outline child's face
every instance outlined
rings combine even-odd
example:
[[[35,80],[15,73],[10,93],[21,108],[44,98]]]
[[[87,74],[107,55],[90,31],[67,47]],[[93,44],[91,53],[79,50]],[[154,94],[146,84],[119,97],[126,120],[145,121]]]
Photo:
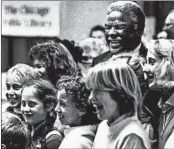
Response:
[[[22,84],[20,83],[19,78],[15,75],[10,74],[7,76],[6,85],[6,96],[9,103],[11,107],[17,108],[20,107],[21,99],[21,94]]]
[[[39,59],[36,59],[33,61],[33,65],[36,71],[42,76],[46,76],[47,75],[47,71],[46,70],[47,66],[45,62],[44,61]]]
[[[47,110],[44,108],[44,104],[38,99],[34,96],[33,92],[35,91],[35,88],[31,87],[28,87],[24,88],[22,95],[21,104],[21,110],[24,118],[27,124],[33,125],[38,124],[46,119],[47,114]]]
[[[79,108],[78,110],[75,104],[72,100],[72,96],[71,95],[66,93],[65,89],[61,89],[63,90],[59,90],[57,96],[58,100],[58,104],[57,105],[56,110],[58,114],[59,119],[63,125],[65,125],[76,126],[80,124],[80,122],[81,118]]]

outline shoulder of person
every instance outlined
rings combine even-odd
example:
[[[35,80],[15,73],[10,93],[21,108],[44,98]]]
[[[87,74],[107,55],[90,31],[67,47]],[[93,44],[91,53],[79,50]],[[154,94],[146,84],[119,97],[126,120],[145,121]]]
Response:
[[[99,63],[104,61],[102,60],[106,57],[110,57],[111,53],[111,51],[107,51],[98,56],[93,59],[92,66],[94,66]]]
[[[52,136],[55,135],[53,136],[58,136],[58,137],[63,139],[62,134],[57,130],[53,130],[51,131],[47,134],[45,138],[48,139]]]
[[[94,136],[97,130],[97,125],[87,125],[85,126],[79,126],[72,129],[67,135],[70,136],[74,136],[72,135],[77,136]]]
[[[97,126],[93,125],[89,125],[87,126],[79,126],[75,128],[74,128],[66,135],[61,144],[59,148],[91,148],[92,146],[95,135],[97,128]]]
[[[142,138],[136,134],[132,134],[134,133],[130,134],[125,137],[121,140],[120,140],[116,143],[116,147],[119,148],[128,148],[134,149],[139,148],[144,149],[148,148],[146,147]]]
[[[57,130],[53,130],[51,131],[47,134],[45,138],[45,142],[43,146],[45,147],[43,148],[50,149],[57,149],[60,145],[63,139],[63,138],[59,131]]]
[[[133,135],[138,139],[136,140],[140,140],[138,141],[142,140],[144,145],[145,145],[146,148],[150,148],[151,147],[149,137],[148,139],[148,135],[144,129],[141,123],[139,122],[141,121],[136,120],[138,121],[133,121],[129,123],[129,124],[124,127],[124,128],[120,133],[117,138],[118,143],[120,141],[118,140],[123,140],[129,136],[131,138],[130,136]]]
[[[11,112],[11,109],[9,103],[4,103],[1,108],[2,108],[1,111],[4,112]]]

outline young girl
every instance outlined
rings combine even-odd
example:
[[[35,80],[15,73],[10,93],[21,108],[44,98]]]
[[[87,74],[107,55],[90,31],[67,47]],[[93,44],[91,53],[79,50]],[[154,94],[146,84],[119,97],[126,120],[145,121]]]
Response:
[[[24,118],[26,122],[30,127],[30,144],[29,142],[30,149],[57,149],[59,146],[62,139],[62,137],[60,133],[56,130],[55,131],[53,127],[56,117],[55,111],[55,107],[57,103],[56,95],[56,91],[54,87],[49,81],[41,79],[42,80],[38,80],[32,81],[30,82],[25,85],[22,91],[21,110]]]
[[[62,142],[60,146],[60,148],[91,148],[95,134],[96,130],[96,125],[92,125],[97,123],[96,118],[92,111],[93,111],[88,102],[88,98],[90,93],[90,91],[86,89],[84,81],[81,77],[77,76],[78,77],[63,76],[57,83],[58,92],[57,96],[58,100],[58,104],[56,108],[60,121],[62,124],[70,127],[69,129],[65,129],[64,133],[65,137]]]
[[[23,119],[20,109],[21,103],[21,92],[23,84],[30,81],[30,80],[38,78],[37,74],[34,70],[34,68],[30,66],[25,64],[19,63],[14,66],[7,71],[6,82],[6,95],[8,102],[7,108],[5,107],[3,111],[7,111],[12,113],[16,115],[21,118],[22,121]]]

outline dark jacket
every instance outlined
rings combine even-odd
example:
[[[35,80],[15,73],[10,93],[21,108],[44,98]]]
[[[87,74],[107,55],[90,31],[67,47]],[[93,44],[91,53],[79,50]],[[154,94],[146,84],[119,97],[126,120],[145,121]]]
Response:
[[[158,135],[158,148],[164,148],[165,145],[168,139],[174,130],[174,92],[169,98],[165,104],[161,105],[162,112],[160,116],[159,122]],[[170,148],[173,148],[174,146],[169,146],[171,147],[167,146]]]
[[[108,51],[100,55],[93,59],[92,66],[92,67],[99,63],[104,62],[111,58],[113,54],[112,53],[111,51]],[[143,45],[145,44],[141,43],[140,51],[139,52],[139,56],[143,57],[144,59],[146,57],[147,53],[147,48]]]
[[[49,122],[45,121],[41,123],[36,129],[33,135],[32,136],[30,132],[29,147],[29,149],[57,149],[59,146],[63,138],[62,137],[60,133],[56,130],[54,130],[52,126],[50,128]],[[31,130],[30,127],[29,129]]]

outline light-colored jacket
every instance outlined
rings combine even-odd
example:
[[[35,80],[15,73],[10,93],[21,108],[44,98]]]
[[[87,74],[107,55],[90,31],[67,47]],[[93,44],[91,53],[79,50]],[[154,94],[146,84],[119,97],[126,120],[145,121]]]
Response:
[[[107,120],[102,121],[99,125],[94,142],[93,147],[94,148],[98,149],[105,148],[110,149],[108,148],[117,149],[135,149],[139,148],[144,149],[150,149],[151,147],[149,139],[147,134],[143,128],[142,125],[139,120],[135,116],[131,117],[125,117],[123,116],[122,118],[113,122],[111,126],[108,125]]]
[[[70,128],[64,131],[65,137],[62,142],[60,146],[59,145],[59,149],[74,149],[72,148],[77,149],[91,149],[94,139],[96,133],[97,127],[96,125],[88,125],[86,126],[79,126]]]

